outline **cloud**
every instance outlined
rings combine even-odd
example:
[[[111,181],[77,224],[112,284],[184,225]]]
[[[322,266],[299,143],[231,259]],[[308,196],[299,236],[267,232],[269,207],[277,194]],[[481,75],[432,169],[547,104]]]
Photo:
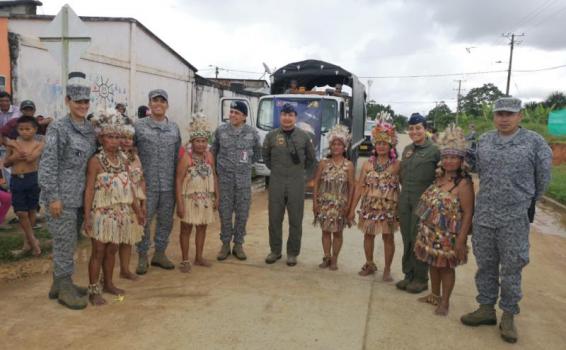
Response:
[[[285,2],[265,0],[226,0],[222,1],[178,0],[161,0],[158,7],[155,2],[102,0],[95,2],[67,0],[79,15],[135,17],[199,69],[199,75],[214,76],[212,65],[235,70],[220,70],[220,77],[259,78],[263,71],[262,62],[266,62],[271,68],[310,58],[325,60],[338,65],[360,76],[407,75],[506,70],[510,48],[501,33],[512,31],[528,33],[515,51],[513,69],[528,69],[566,64],[566,39],[562,22],[555,23],[566,14],[566,3],[561,0],[500,0],[496,1],[480,0],[425,1],[411,0],[311,0],[289,0]],[[405,114],[415,111],[426,113],[435,106],[435,102],[444,100],[454,110],[455,106],[457,79],[462,79],[463,93],[487,83],[494,83],[504,92],[506,83],[506,73],[411,79],[373,79],[370,97],[380,103],[391,104],[396,111]],[[511,93],[525,99],[544,98],[554,90],[565,90],[561,86],[566,79],[566,69],[547,72],[513,74]],[[65,0],[45,1],[43,12],[56,14]]]

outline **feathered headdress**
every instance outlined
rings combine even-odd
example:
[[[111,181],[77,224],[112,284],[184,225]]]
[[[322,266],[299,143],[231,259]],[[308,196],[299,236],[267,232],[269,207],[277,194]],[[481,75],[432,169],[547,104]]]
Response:
[[[337,139],[341,141],[347,149],[348,145],[349,146],[351,139],[351,135],[349,131],[348,127],[347,127],[343,125],[339,124],[335,126],[329,131],[329,144],[332,144],[333,141]]]
[[[125,134],[126,127],[125,126],[125,119],[121,114],[114,110],[101,110],[90,120],[93,125],[97,135],[102,135],[114,133]]]
[[[199,113],[192,119],[190,123],[188,128],[189,134],[189,142],[196,138],[206,138],[207,140],[210,138],[211,134],[210,128],[207,121],[207,118],[203,115]]]
[[[446,155],[453,155],[458,156],[463,158],[466,156],[467,146],[467,142],[464,135],[462,129],[452,124],[445,129],[440,135],[437,143],[441,153],[441,156]]]
[[[378,142],[385,142],[391,145],[396,145],[397,141],[395,126],[389,122],[392,118],[388,112],[382,111],[377,114],[376,119],[377,123],[372,132],[372,140],[375,145]]]

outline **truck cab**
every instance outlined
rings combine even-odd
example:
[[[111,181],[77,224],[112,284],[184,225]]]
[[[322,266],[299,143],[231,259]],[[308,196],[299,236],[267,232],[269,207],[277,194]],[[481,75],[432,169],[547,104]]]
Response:
[[[365,88],[354,75],[340,67],[327,62],[316,60],[308,60],[289,64],[274,72],[272,76],[271,94],[260,98],[256,118],[256,126],[262,142],[270,131],[279,127],[279,119],[282,106],[287,103],[293,105],[297,112],[297,126],[307,132],[311,136],[318,160],[329,154],[328,132],[337,124],[342,124],[348,127],[352,135],[352,143],[347,151],[349,159],[356,163],[358,156],[359,146],[364,139],[364,127],[366,111],[365,106]],[[254,165],[256,175],[266,176],[266,183],[271,172],[261,160]],[[351,93],[344,93],[329,88],[322,92],[316,88],[335,87],[343,84],[351,88]],[[305,174],[307,180],[311,178],[315,169],[311,169],[310,173]],[[295,87],[289,88],[294,83]]]
[[[279,127],[279,116],[281,108],[284,104],[288,103],[294,106],[297,111],[297,127],[307,132],[311,136],[318,161],[329,153],[329,147],[328,140],[326,136],[330,130],[344,119],[346,106],[345,99],[341,97],[304,94],[306,95],[282,94],[284,95],[269,95],[260,98],[256,126],[262,143],[268,132]],[[270,171],[261,160],[255,165],[256,175],[269,176]]]

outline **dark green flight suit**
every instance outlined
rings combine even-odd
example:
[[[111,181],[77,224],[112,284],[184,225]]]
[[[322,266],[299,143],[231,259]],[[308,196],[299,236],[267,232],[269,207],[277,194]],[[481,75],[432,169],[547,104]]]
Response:
[[[305,170],[313,166],[315,162],[315,152],[311,139],[307,133],[296,127],[291,133],[286,133],[281,129],[275,129],[266,135],[263,145],[262,154],[264,162],[271,171],[269,190],[269,202],[268,206],[269,218],[269,239],[271,252],[281,255],[282,247],[282,224],[286,208],[289,216],[289,234],[287,242],[287,256],[298,256],[300,252],[302,231],[302,223],[304,207],[305,177]],[[293,161],[292,153],[296,154],[296,162]]]
[[[400,165],[401,189],[398,210],[399,208],[400,228],[404,247],[402,261],[402,268],[406,280],[412,281],[413,280],[426,283],[428,280],[428,265],[416,259],[414,251],[417,229],[418,218],[414,212],[422,194],[435,180],[435,170],[440,158],[439,148],[427,139],[423,145],[411,144],[405,147]]]

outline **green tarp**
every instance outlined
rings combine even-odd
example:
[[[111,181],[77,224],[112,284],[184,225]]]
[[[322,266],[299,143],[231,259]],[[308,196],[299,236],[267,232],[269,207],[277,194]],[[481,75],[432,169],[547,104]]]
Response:
[[[562,110],[557,110],[550,112],[548,120],[548,129],[549,133],[555,136],[566,136],[566,109],[560,109]]]

